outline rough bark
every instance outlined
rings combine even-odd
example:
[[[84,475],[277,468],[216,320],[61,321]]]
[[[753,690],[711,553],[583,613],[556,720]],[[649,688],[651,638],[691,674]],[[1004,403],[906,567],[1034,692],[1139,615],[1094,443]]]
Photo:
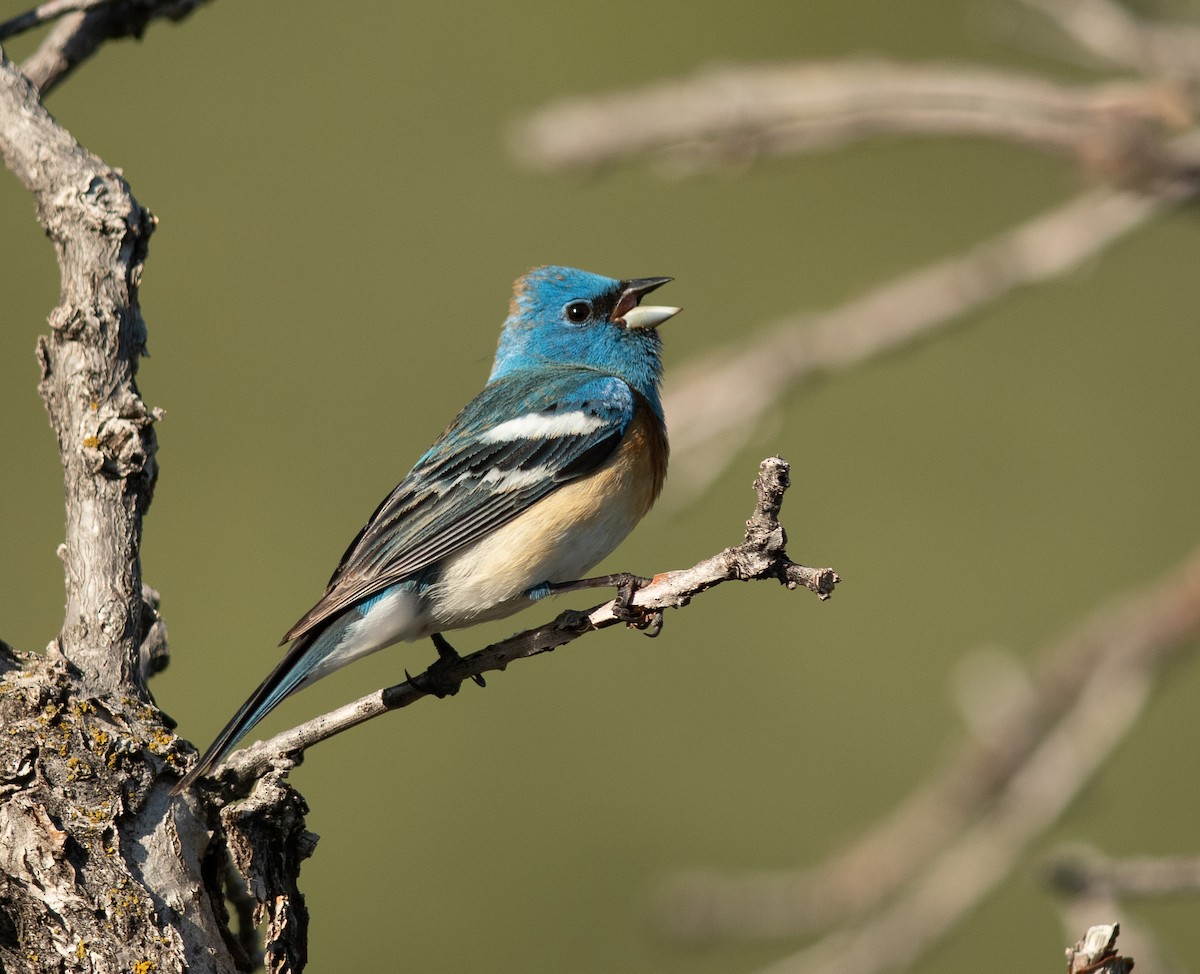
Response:
[[[138,305],[137,290],[154,217],[137,203],[121,175],[79,145],[42,107],[34,87],[6,58],[0,68],[0,157],[35,198],[39,219],[56,248],[61,272],[61,300],[50,316],[51,334],[39,340],[40,390],[58,439],[66,487],[66,540],[59,550],[66,572],[66,617],[53,649],[81,671],[82,680],[97,691],[124,692],[149,700],[138,655],[150,618],[143,599],[139,551],[143,515],[149,505],[157,472],[154,414],[140,398],[134,379],[147,335]]]
[[[235,969],[221,936],[200,875],[200,863],[210,838],[203,810],[194,803],[177,800],[168,804],[166,787],[154,784],[165,766],[178,759],[175,739],[153,707],[128,696],[91,693],[66,662],[4,652],[0,661],[0,815],[0,969],[11,971],[157,972],[162,971],[224,972]]]
[[[0,53],[0,158],[34,197],[39,219],[55,246],[61,270],[61,300],[50,316],[51,333],[38,343],[42,393],[59,446],[65,480],[66,534],[59,551],[66,571],[66,609],[63,627],[44,656],[18,655],[0,643],[0,914],[0,970],[8,972],[227,972],[251,967],[256,951],[230,933],[224,902],[228,861],[235,862],[258,909],[244,911],[244,921],[269,920],[266,956],[270,971],[299,971],[304,964],[306,915],[295,884],[300,861],[310,853],[315,839],[303,829],[304,804],[277,776],[264,778],[239,810],[222,815],[193,796],[170,797],[169,786],[182,762],[183,747],[147,691],[146,676],[165,665],[165,630],[152,591],[143,585],[139,558],[142,524],[156,481],[154,411],[143,403],[134,380],[147,335],[138,304],[138,286],[155,218],[136,201],[122,175],[78,144],[45,110],[31,81]],[[247,892],[236,888],[229,898],[244,903]]]

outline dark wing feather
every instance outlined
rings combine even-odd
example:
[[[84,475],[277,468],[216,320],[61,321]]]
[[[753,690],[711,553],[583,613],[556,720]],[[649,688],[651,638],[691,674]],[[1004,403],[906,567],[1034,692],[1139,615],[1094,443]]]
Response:
[[[375,512],[343,556],[322,599],[289,630],[283,641],[293,640],[346,609],[423,570],[509,522],[563,484],[595,471],[613,454],[633,417],[635,397],[623,380],[587,369],[555,367],[509,374],[486,387],[463,411]],[[532,415],[548,418],[579,412],[592,420],[589,431],[485,441],[484,434],[509,420]]]

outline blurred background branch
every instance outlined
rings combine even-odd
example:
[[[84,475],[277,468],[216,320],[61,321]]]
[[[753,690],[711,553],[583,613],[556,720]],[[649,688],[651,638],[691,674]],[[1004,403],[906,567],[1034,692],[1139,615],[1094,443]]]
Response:
[[[957,255],[900,276],[829,312],[797,315],[760,330],[739,346],[718,351],[674,370],[668,382],[666,408],[671,421],[673,475],[666,500],[678,507],[692,502],[719,477],[738,446],[804,382],[822,374],[848,368],[930,336],[939,329],[967,322],[969,314],[1021,287],[1044,282],[1071,271],[1158,212],[1195,192],[1190,182],[1178,181],[1153,193],[1101,188],[1090,190],[1063,205]]]
[[[662,892],[663,916],[675,936],[727,936],[790,937],[844,923],[844,927],[769,971],[881,974],[909,967],[1017,867],[1021,854],[1053,825],[1098,768],[1136,725],[1153,688],[1181,652],[1193,650],[1200,631],[1200,552],[1157,585],[1100,610],[1060,642],[1043,651],[1029,694],[1012,694],[1002,711],[989,714],[984,732],[968,739],[940,776],[916,791],[889,817],[830,859],[808,870],[722,877],[710,874],[680,876]],[[996,708],[995,684],[988,681],[976,706]]]
[[[1139,74],[1157,75],[1190,83],[1200,76],[1200,30],[1194,24],[1141,19],[1123,4],[1109,0],[1020,0],[1030,9],[1041,13],[1057,25],[1069,41],[1107,67],[1134,71]]]
[[[744,164],[768,156],[828,151],[862,139],[900,134],[947,134],[1002,139],[1069,156],[1103,172],[1119,174],[1127,167],[1152,163],[1155,152],[1152,144],[1162,133],[1191,123],[1190,105],[1181,86],[1162,81],[1119,81],[1073,86],[1017,73],[935,64],[913,64],[873,60],[794,65],[708,69],[691,78],[613,95],[565,100],[543,108],[515,127],[509,141],[516,157],[532,168],[548,172],[587,169],[645,157],[676,176]]]
[[[672,432],[674,475],[668,501],[687,505],[719,477],[735,445],[811,375],[849,367],[956,323],[1021,286],[1044,283],[1069,273],[1157,213],[1193,198],[1200,186],[1200,140],[1193,94],[1179,76],[1185,64],[1200,66],[1200,40],[1191,46],[1171,41],[1170,76],[1072,86],[1012,72],[872,61],[713,69],[695,77],[613,95],[565,100],[542,108],[514,127],[509,141],[518,160],[540,171],[557,172],[646,158],[675,176],[748,163],[762,157],[832,150],[855,140],[906,133],[983,137],[1014,141],[1075,158],[1088,179],[1106,184],[957,255],[905,274],[830,312],[802,313],[763,329],[735,349],[720,350],[669,375],[667,400]],[[1105,2],[1035,1],[1087,47],[1117,48],[1130,60],[1133,48],[1159,48],[1157,30]],[[1162,54],[1137,58],[1142,69],[1163,69]]]
[[[1112,858],[1091,850],[1067,849],[1054,855],[1048,865],[1049,878],[1053,887],[1066,895],[1090,895],[1103,894],[1122,897],[1155,897],[1200,892],[1200,858],[1193,856],[1174,856],[1158,857],[1138,856]]]
[[[1149,21],[1108,0],[1023,0],[1028,10],[1051,21],[1077,52],[1134,77],[1072,85],[1015,71],[871,60],[718,68],[624,92],[556,101],[522,119],[509,134],[512,152],[526,166],[542,172],[590,171],[642,158],[672,178],[751,164],[767,157],[829,151],[866,138],[915,133],[1005,140],[1071,158],[1092,187],[1009,230],[881,285],[825,313],[801,312],[757,331],[748,341],[707,355],[670,374],[667,401],[674,447],[672,501],[689,504],[720,477],[723,462],[811,376],[851,367],[934,334],[1017,289],[1065,276],[1157,215],[1192,200],[1200,188],[1200,130],[1197,126],[1200,30],[1190,25]],[[1194,646],[1200,630],[1200,555],[1194,555],[1159,585],[1097,612],[1061,642],[1045,649],[1030,690],[997,702],[998,685],[986,686],[987,732],[968,739],[941,775],[913,793],[887,818],[816,867],[742,873],[690,872],[666,881],[657,900],[664,924],[676,938],[789,938],[835,928],[822,939],[765,971],[876,974],[909,968],[1016,868],[1023,853],[1055,823],[1096,770],[1136,725],[1167,664]],[[1114,895],[1120,878],[1162,891],[1191,880],[1186,857],[1127,871],[1077,867],[1068,873],[1091,891]],[[1160,960],[1156,947],[1145,944],[1146,959]]]

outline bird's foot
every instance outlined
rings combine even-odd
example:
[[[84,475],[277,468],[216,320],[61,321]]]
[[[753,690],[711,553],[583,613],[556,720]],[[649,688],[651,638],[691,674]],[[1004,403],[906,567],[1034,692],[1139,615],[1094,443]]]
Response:
[[[414,679],[421,689],[439,698],[456,695],[461,685],[462,679],[453,672],[463,658],[452,645],[439,632],[430,636],[438,653],[438,659],[423,673]],[[487,686],[481,674],[472,674],[471,678],[479,687]]]
[[[633,605],[632,601],[638,589],[650,583],[650,579],[628,574],[618,576],[617,593],[613,606],[614,615],[629,627],[642,631],[650,638],[656,637],[661,633],[664,622],[664,616],[662,608],[640,608]]]
[[[613,587],[618,591],[614,603],[614,613],[618,619],[632,628],[637,628],[651,637],[659,635],[663,626],[663,613],[661,609],[647,609],[634,606],[632,600],[639,589],[651,583],[651,579],[629,573],[618,573],[591,578],[557,583],[546,583],[537,589],[545,589],[544,595],[598,587]]]

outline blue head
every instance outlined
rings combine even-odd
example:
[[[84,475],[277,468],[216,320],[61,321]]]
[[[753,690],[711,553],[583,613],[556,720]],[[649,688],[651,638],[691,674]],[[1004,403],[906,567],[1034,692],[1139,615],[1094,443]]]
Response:
[[[620,281],[572,268],[546,265],[535,269],[516,281],[509,314],[505,322],[489,382],[515,371],[547,364],[557,364],[590,367],[623,378],[661,414],[659,395],[661,341],[656,327],[678,312],[678,307],[639,307],[640,298],[671,279],[653,278]]]

